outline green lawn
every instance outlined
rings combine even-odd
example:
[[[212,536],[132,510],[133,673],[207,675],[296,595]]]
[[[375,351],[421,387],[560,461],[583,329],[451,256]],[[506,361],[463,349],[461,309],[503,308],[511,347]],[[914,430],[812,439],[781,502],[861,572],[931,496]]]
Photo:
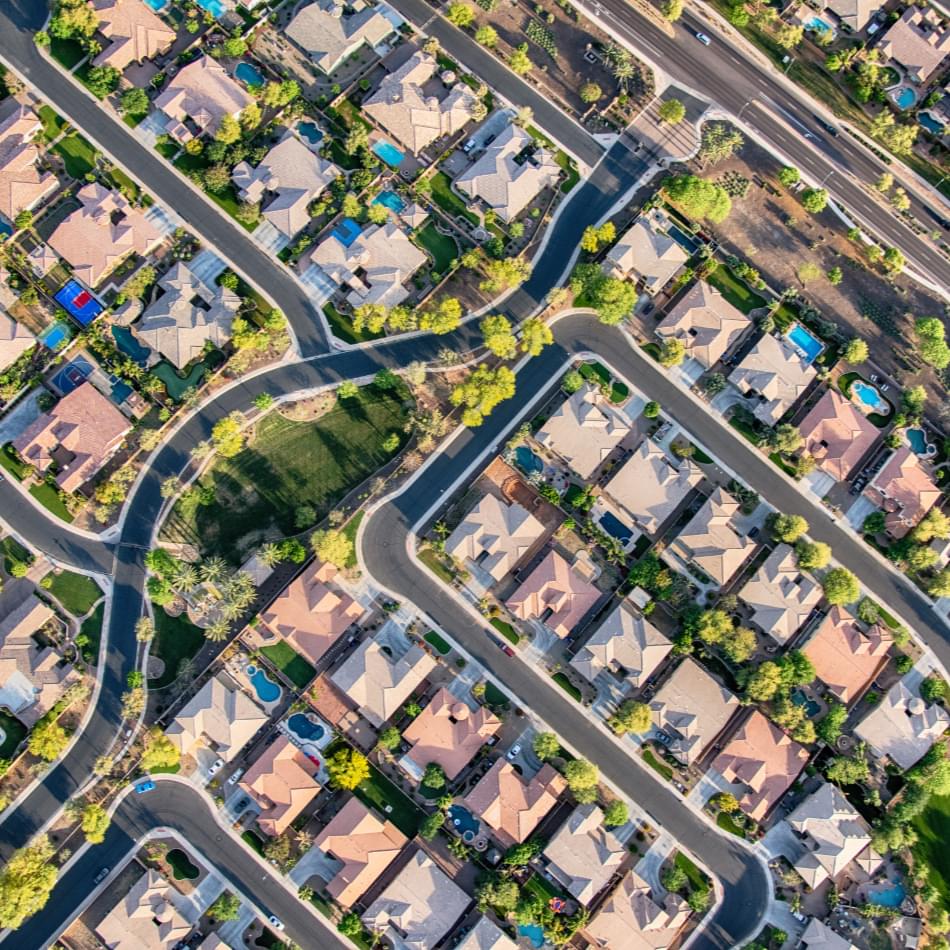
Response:
[[[70,70],[85,57],[86,53],[78,41],[71,39],[59,39],[52,36],[50,46],[50,53],[65,69]]]
[[[0,552],[3,556],[3,562],[4,570],[9,574],[14,564],[19,563],[28,564],[32,562],[33,558],[30,551],[18,542],[11,535],[0,539]]]
[[[104,616],[104,601],[96,607],[92,614],[82,623],[80,632],[87,637],[89,642],[82,649],[83,659],[88,663],[95,663],[98,657]]]
[[[580,180],[580,176],[575,163],[563,150],[558,150],[555,156],[555,160],[565,173],[566,177],[562,183],[560,188],[561,192],[565,194],[571,191]]]
[[[339,312],[330,302],[323,305],[323,311],[334,335],[345,342],[352,343],[360,343],[380,338],[385,334],[381,333],[372,333],[365,329],[358,332],[354,330],[351,318]]]
[[[767,302],[765,298],[752,291],[730,271],[726,265],[720,264],[706,279],[709,284],[720,291],[725,299],[743,313],[748,314],[751,310],[766,306]]]
[[[709,882],[706,876],[684,852],[680,851],[676,854],[675,861],[675,865],[685,872],[693,888],[702,888],[707,887]]]
[[[173,874],[176,880],[194,880],[199,876],[200,870],[181,849],[172,849],[167,854],[166,859],[173,870]]]
[[[451,217],[462,216],[476,226],[479,222],[478,216],[471,212],[463,200],[451,190],[451,181],[444,172],[438,172],[430,178],[432,189],[432,200]]]
[[[44,481],[30,487],[29,492],[41,505],[61,520],[70,523],[74,520],[74,516],[63,502],[56,488]]]
[[[437,650],[443,656],[450,652],[451,647],[440,634],[435,631],[430,630],[425,636],[425,640]]]
[[[580,702],[582,698],[582,694],[580,690],[572,684],[564,672],[558,672],[552,675],[552,679],[567,693],[576,701]]]
[[[418,557],[432,572],[444,582],[451,585],[453,581],[453,575],[448,571],[443,562],[440,554],[431,548],[425,548],[419,551]]]
[[[346,561],[345,568],[353,568],[357,566],[358,560],[356,548],[356,537],[360,525],[365,515],[365,510],[360,510],[347,522],[343,529],[343,534],[353,543],[353,548]]]
[[[486,683],[486,688],[484,696],[485,701],[488,706],[499,707],[509,706],[510,702],[509,698],[495,685],[493,681],[489,680]]]
[[[10,443],[6,443],[0,451],[0,466],[9,473],[15,477],[18,481],[22,481],[30,471],[30,466],[17,458],[17,454]]]
[[[737,824],[733,816],[721,811],[717,816],[716,822],[718,827],[728,832],[741,838],[745,838],[745,834],[744,829]]]
[[[260,532],[275,528],[283,536],[295,534],[294,513],[302,505],[312,505],[320,520],[350,491],[391,458],[394,453],[383,450],[382,443],[389,435],[398,434],[400,446],[405,442],[406,408],[399,393],[365,386],[356,397],[340,401],[332,410],[314,422],[294,422],[273,411],[260,421],[250,445],[232,459],[220,459],[201,477],[200,484],[214,489],[216,497],[211,505],[201,507],[187,519],[177,506],[164,530],[167,537],[198,543],[205,555],[218,554],[237,564],[260,539]]]
[[[88,141],[77,133],[72,133],[62,138],[52,149],[56,153],[63,159],[68,174],[75,179],[84,179],[87,174],[92,172],[95,166],[96,150]]]
[[[918,842],[914,848],[915,863],[919,866],[929,869],[928,879],[940,892],[944,909],[950,910],[950,851],[947,847],[947,842],[950,838],[950,795],[932,796],[925,811],[914,820],[913,824],[918,836]]]
[[[140,193],[139,187],[127,174],[117,167],[115,167],[110,170],[109,176],[116,188],[123,192],[130,200],[137,199]]]
[[[284,641],[280,641],[275,644],[261,648],[261,653],[289,679],[299,688],[303,688],[316,676],[316,670]]]
[[[506,622],[498,618],[494,618],[490,620],[491,625],[511,643],[516,646],[520,641],[520,636],[512,626]]]
[[[0,759],[10,759],[13,755],[20,743],[25,737],[28,731],[25,725],[13,716],[0,710],[0,728],[3,732],[3,739],[0,743]]]
[[[668,781],[672,780],[674,773],[672,768],[657,758],[650,749],[643,749],[641,754],[645,762]]]
[[[249,830],[242,833],[241,838],[259,855],[263,856],[263,840],[255,833]]]
[[[354,794],[365,804],[375,808],[381,816],[392,821],[397,828],[410,838],[416,834],[423,817],[422,813],[407,796],[374,767],[370,765],[370,776],[354,790]],[[391,806],[391,812],[386,811],[386,805]]]
[[[45,577],[43,581],[49,581],[50,585],[47,589],[63,606],[67,611],[77,617],[84,616],[104,596],[98,585],[89,577],[63,570],[59,573],[51,572]]]
[[[194,657],[205,641],[203,631],[190,622],[185,615],[175,618],[171,617],[161,608],[155,608],[156,635],[151,647],[151,653],[165,662],[165,669],[161,676],[149,681],[149,686],[154,689],[166,686],[175,680],[182,662]]]
[[[38,115],[43,126],[43,140],[49,142],[58,136],[66,127],[68,123],[53,109],[49,105],[43,104],[38,110]]]
[[[415,233],[416,242],[432,256],[435,268],[440,274],[444,275],[452,265],[458,256],[458,247],[455,240],[451,236],[442,234],[438,231],[434,222],[430,220],[421,230]]]
[[[750,427],[742,420],[731,416],[728,420],[730,426],[739,432],[751,443],[756,446],[760,445],[762,440],[758,433]]]

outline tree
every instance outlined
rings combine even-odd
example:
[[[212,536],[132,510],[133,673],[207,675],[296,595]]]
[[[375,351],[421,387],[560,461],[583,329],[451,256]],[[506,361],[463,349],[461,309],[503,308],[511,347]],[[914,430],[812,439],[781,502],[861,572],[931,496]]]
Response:
[[[389,215],[389,211],[384,205],[377,202],[374,202],[369,204],[366,210],[367,219],[372,223],[378,225],[383,225],[388,221]]]
[[[938,509],[933,507],[924,517],[913,530],[910,535],[911,539],[917,543],[927,543],[936,538],[942,540],[950,539],[950,517]]]
[[[603,97],[603,91],[600,85],[595,82],[589,81],[582,84],[579,91],[580,99],[586,104],[592,104]]]
[[[520,897],[520,890],[515,880],[497,877],[486,881],[477,888],[476,895],[479,909],[483,911],[492,908],[498,911],[504,916],[513,913],[518,904]]]
[[[740,805],[735,795],[729,792],[721,792],[712,796],[709,802],[725,814],[734,814],[739,810]]]
[[[340,529],[330,528],[316,530],[311,537],[311,545],[316,556],[322,561],[332,564],[341,569],[347,567],[354,553],[353,541]]]
[[[147,290],[156,281],[156,270],[150,265],[147,264],[140,267],[125,283],[122,287],[122,291],[128,298],[140,299],[144,296]]]
[[[326,758],[325,763],[331,786],[337,789],[352,790],[368,778],[370,774],[369,763],[364,755],[352,747],[346,746],[339,749]]]
[[[260,124],[262,117],[260,106],[255,102],[251,102],[239,113],[239,123],[242,129],[246,132],[250,132]]]
[[[843,279],[843,270],[838,266],[832,266],[825,274],[826,278],[832,286],[839,286]]]
[[[596,263],[585,263],[577,265],[571,278],[570,289],[576,295],[583,294],[587,297],[589,304],[597,311],[600,322],[609,325],[618,324],[630,314],[638,298],[636,287],[632,284],[618,278],[608,277]]]
[[[531,272],[531,263],[522,257],[510,257],[498,260],[491,260],[486,263],[483,269],[485,279],[480,284],[480,289],[490,293],[496,293],[521,284],[527,279]]]
[[[919,689],[922,698],[926,701],[932,703],[946,698],[948,689],[946,681],[936,674],[932,674],[921,681]]]
[[[603,820],[605,825],[609,827],[619,827],[625,824],[629,819],[629,812],[627,804],[620,799],[615,799],[606,806],[603,813],[604,817]]]
[[[892,188],[894,181],[893,173],[887,172],[883,172],[877,180],[874,186],[877,190],[883,194],[887,192]]]
[[[799,25],[787,24],[783,24],[775,33],[774,37],[777,44],[782,48],[786,50],[791,50],[798,46],[802,41],[804,34],[804,27]]]
[[[456,26],[462,29],[470,27],[474,21],[475,17],[474,11],[468,4],[460,2],[453,2],[448,7],[445,15],[448,20]]]
[[[624,735],[631,732],[636,733],[643,733],[649,730],[652,724],[652,718],[650,706],[644,703],[629,699],[621,704],[614,715],[609,718],[608,725],[618,735]]]
[[[451,332],[457,328],[461,319],[462,309],[460,301],[453,297],[446,297],[424,310],[419,319],[419,327],[424,330],[429,330],[436,334],[443,334]]]
[[[686,872],[675,862],[670,864],[661,872],[660,879],[662,886],[671,893],[677,893],[687,886],[688,882],[688,878]]]
[[[670,22],[675,22],[681,18],[684,6],[684,0],[663,0],[661,7],[661,14]]]
[[[821,569],[827,566],[831,558],[831,551],[830,546],[823,542],[814,542],[803,539],[796,544],[796,554],[799,567],[804,570],[810,570]]]
[[[570,395],[578,391],[584,384],[584,378],[577,369],[571,369],[563,377],[561,385],[563,390]]]
[[[668,179],[664,184],[663,188],[668,198],[677,205],[690,217],[696,219],[705,219],[713,223],[719,223],[727,218],[731,210],[731,200],[725,189],[715,183],[690,174],[684,174]]]
[[[791,166],[785,166],[778,172],[778,177],[781,184],[789,189],[800,181],[800,172],[798,168]]]
[[[349,130],[344,140],[344,150],[347,155],[354,155],[362,149],[368,147],[368,129],[361,123],[355,123]]]
[[[804,441],[797,427],[788,423],[784,423],[775,427],[770,434],[768,441],[770,449],[781,454],[790,455],[799,450]]]
[[[61,755],[69,741],[69,737],[65,729],[54,718],[44,718],[39,721],[30,734],[28,742],[29,753],[51,763]]]
[[[393,726],[389,726],[382,730],[378,735],[377,743],[379,747],[387,751],[391,751],[397,748],[401,741],[401,735],[398,730]]]
[[[826,600],[832,605],[843,605],[857,601],[860,591],[856,577],[847,569],[841,567],[830,569],[822,580],[822,585]]]
[[[883,853],[903,850],[911,847],[917,842],[917,836],[912,826],[903,824],[898,821],[892,815],[888,815],[876,823],[872,831],[871,844],[876,851]]]
[[[226,114],[221,119],[215,136],[215,140],[226,145],[235,143],[241,138],[241,127],[237,120],[232,115]]]
[[[826,714],[817,724],[816,731],[820,738],[829,745],[834,745],[840,735],[848,715],[846,707],[841,703],[832,701]]]
[[[216,452],[223,458],[231,458],[235,456],[244,448],[245,438],[243,431],[244,418],[242,414],[236,411],[217,421],[212,428],[211,441]]]
[[[560,743],[555,733],[551,732],[541,732],[536,734],[533,740],[532,747],[536,756],[543,761],[551,759],[559,755],[561,750]]]
[[[353,938],[359,936],[363,933],[363,927],[361,919],[357,913],[350,911],[343,915],[337,926],[338,931],[348,937]]]
[[[685,106],[680,100],[674,99],[670,99],[663,102],[659,107],[657,111],[658,117],[664,122],[668,124],[678,124],[685,118],[686,112]]]
[[[694,887],[687,897],[687,903],[691,910],[699,914],[705,913],[710,903],[711,897],[711,892],[709,886],[703,885]]]
[[[180,760],[180,752],[177,746],[157,727],[153,727],[147,735],[145,747],[140,763],[143,772],[150,772],[156,769],[170,769],[179,764]]]
[[[427,763],[422,780],[422,784],[431,789],[437,790],[443,788],[446,783],[446,776],[443,767],[437,763]]]
[[[575,759],[566,764],[564,774],[569,788],[577,801],[582,804],[592,803],[596,799],[599,774],[597,767],[585,759]]]
[[[533,63],[528,53],[529,48],[527,43],[522,43],[511,52],[508,61],[509,68],[519,76],[525,75],[533,69]]]
[[[542,842],[534,837],[525,842],[513,845],[506,851],[502,862],[504,866],[518,868],[525,867],[542,852]]]
[[[517,341],[508,319],[500,314],[487,316],[481,320],[479,326],[482,334],[485,347],[494,355],[506,360],[514,358],[517,352]]]
[[[816,214],[824,210],[827,205],[828,198],[828,194],[825,189],[817,188],[809,188],[802,192],[801,198],[801,202],[806,211]]]
[[[906,262],[903,254],[897,247],[889,247],[883,252],[882,265],[885,271],[891,275],[896,275],[902,272]]]
[[[476,41],[481,45],[490,49],[497,46],[498,38],[497,30],[489,25],[483,25],[477,29],[474,36]]]
[[[55,850],[48,837],[41,834],[30,844],[14,852],[0,873],[0,927],[16,929],[29,917],[42,909],[46,904],[57,880],[57,869],[49,863]]]
[[[669,337],[661,343],[658,361],[661,366],[668,367],[676,366],[681,364],[685,358],[686,352],[686,347],[684,342],[677,337]]]
[[[886,521],[884,513],[880,511],[875,511],[865,518],[861,529],[863,534],[875,536],[883,532],[886,526]]]
[[[655,419],[659,417],[661,411],[661,407],[659,403],[655,401],[650,401],[645,404],[643,412],[644,416],[649,419]]]
[[[456,385],[450,393],[450,401],[454,406],[463,408],[463,424],[473,427],[480,425],[485,416],[489,415],[498,403],[514,396],[516,385],[515,375],[509,367],[501,366],[492,369],[481,363],[465,380]]]
[[[844,350],[843,356],[846,361],[853,365],[857,365],[866,361],[868,357],[868,345],[863,339],[856,337],[849,341]]]
[[[208,909],[208,914],[217,921],[221,922],[233,920],[237,919],[240,912],[241,902],[237,895],[229,891],[224,890]]]
[[[744,143],[744,138],[741,132],[728,123],[722,122],[710,122],[703,125],[701,144],[698,157],[701,164],[715,164],[730,158]]]
[[[519,345],[521,352],[537,357],[545,347],[553,342],[553,333],[540,317],[530,317],[521,324],[521,335]]]
[[[782,670],[775,661],[765,661],[748,677],[745,687],[746,697],[755,702],[766,702],[772,699],[783,686]]]
[[[262,94],[262,101],[266,107],[277,108],[288,104],[300,96],[299,84],[293,79],[280,82],[268,82]]]
[[[776,514],[772,519],[770,527],[772,536],[775,541],[793,544],[809,531],[809,526],[805,518],[799,515]]]
[[[445,814],[441,811],[436,811],[425,818],[420,826],[419,833],[422,838],[427,841],[434,839],[443,826],[445,821]]]
[[[946,343],[944,326],[938,317],[918,318],[915,323],[915,331],[918,342],[918,349],[920,356],[924,361],[938,370],[945,370],[950,363],[950,346]]]
[[[738,627],[729,638],[724,641],[720,647],[725,655],[735,664],[744,663],[755,651],[757,644],[757,639],[753,630],[745,627]]]
[[[911,201],[905,189],[898,187],[895,191],[891,199],[892,206],[898,211],[902,213],[908,211],[911,205]]]
[[[859,746],[851,757],[838,756],[831,760],[826,770],[828,780],[840,785],[853,785],[867,780],[870,774],[869,766],[865,756],[863,747]]]
[[[101,805],[96,803],[89,803],[82,812],[81,827],[88,842],[94,845],[102,842],[111,823],[111,817]]]
[[[120,109],[124,115],[135,118],[146,115],[149,110],[150,102],[147,93],[142,89],[134,87],[127,90],[122,94],[120,101]]]
[[[114,91],[117,87],[121,77],[119,71],[114,67],[106,65],[93,66],[86,75],[85,84],[98,98],[102,98]]]

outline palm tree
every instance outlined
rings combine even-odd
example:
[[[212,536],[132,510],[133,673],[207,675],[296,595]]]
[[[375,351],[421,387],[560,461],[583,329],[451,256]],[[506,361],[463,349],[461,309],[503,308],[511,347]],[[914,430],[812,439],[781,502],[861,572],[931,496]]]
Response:
[[[200,565],[200,575],[202,580],[209,583],[214,583],[221,580],[227,570],[227,565],[223,558],[216,556],[208,559]]]
[[[262,546],[258,552],[258,558],[266,567],[272,567],[281,561],[281,552],[279,546],[273,543],[269,543]]]
[[[172,582],[172,586],[178,591],[182,593],[188,593],[194,590],[198,586],[199,580],[198,572],[194,565],[183,563],[176,568]]]
[[[622,89],[626,90],[628,81],[635,75],[636,69],[629,55],[627,54],[621,58],[612,66],[611,71],[620,84]]]
[[[604,62],[608,67],[612,67],[621,58],[626,55],[626,51],[616,43],[609,40],[606,44],[604,44],[601,51]]]
[[[238,603],[232,600],[222,602],[219,609],[221,618],[230,623],[238,618],[241,614],[244,608]]]
[[[208,626],[204,631],[206,639],[212,642],[221,642],[227,639],[230,629],[230,623],[223,615]]]

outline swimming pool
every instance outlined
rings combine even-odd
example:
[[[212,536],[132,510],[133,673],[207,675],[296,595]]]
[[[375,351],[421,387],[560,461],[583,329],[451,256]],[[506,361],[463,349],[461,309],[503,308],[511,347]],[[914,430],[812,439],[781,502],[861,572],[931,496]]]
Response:
[[[343,218],[337,226],[333,229],[332,234],[345,248],[349,248],[361,234],[361,227],[356,221],[350,218]]]
[[[404,160],[404,154],[397,148],[389,142],[385,140],[379,140],[372,144],[371,149],[377,156],[387,164],[393,167],[397,167]]]
[[[535,948],[541,948],[544,944],[544,932],[542,927],[536,924],[518,925],[518,932],[520,936],[526,937]]]
[[[301,713],[294,713],[287,721],[287,728],[304,741],[314,741],[323,738],[326,731],[323,726],[315,722],[307,716]]]
[[[221,0],[196,0],[198,6],[206,11],[216,18],[220,18],[227,11],[228,7],[226,3]]]
[[[525,474],[529,475],[542,472],[544,468],[544,464],[542,460],[526,446],[521,445],[514,448],[514,459],[515,463]]]
[[[808,717],[813,718],[821,711],[821,705],[814,700],[810,699],[801,689],[797,689],[790,694],[794,704],[803,707]]]
[[[795,323],[786,333],[787,338],[809,364],[815,361],[824,349],[824,344],[803,326],[799,323]]]
[[[112,326],[111,331],[114,339],[119,350],[140,366],[146,366],[150,350],[139,342],[128,327],[118,326]]]
[[[943,135],[946,127],[938,121],[928,112],[920,112],[917,117],[919,124],[929,132],[934,135],[939,136]]]
[[[71,332],[67,326],[61,322],[59,320],[45,329],[39,336],[40,341],[49,349],[55,351],[61,348],[71,339]]]
[[[906,110],[912,107],[917,102],[917,95],[914,89],[908,86],[904,86],[891,95],[893,102],[902,110]]]
[[[297,130],[300,136],[310,144],[315,146],[323,139],[323,133],[314,122],[302,121],[297,124]]]
[[[259,70],[252,64],[247,62],[240,62],[236,68],[234,74],[237,79],[242,82],[248,87],[254,89],[262,87],[265,81],[263,76]]]
[[[697,241],[688,235],[675,225],[670,225],[667,229],[667,234],[677,243],[691,254],[695,253],[698,249],[699,245]]]
[[[465,841],[471,841],[479,831],[480,827],[480,821],[474,817],[470,811],[462,805],[455,804],[449,807],[448,814],[453,826],[459,833]]]
[[[835,31],[832,25],[817,15],[813,15],[803,24],[805,29],[817,33],[829,33],[833,38],[835,35]]]
[[[395,192],[390,190],[384,190],[373,201],[374,204],[380,204],[398,214],[405,208],[405,203],[401,196]]]
[[[160,12],[167,4],[168,0],[143,0],[152,10],[156,12]]]
[[[278,700],[281,694],[281,687],[269,678],[263,669],[258,668],[253,665],[248,665],[245,670],[258,697],[262,702],[269,704]]]
[[[918,428],[908,428],[905,433],[907,441],[912,451],[919,456],[928,457],[935,455],[937,450],[936,445],[927,441],[925,430]]]
[[[604,531],[625,545],[632,537],[632,529],[626,525],[610,512],[605,512],[599,517],[599,522]]]
[[[867,892],[869,902],[887,907],[898,908],[904,900],[906,893],[900,881],[896,881],[889,884],[884,884],[868,887]]]
[[[890,407],[874,386],[861,380],[855,380],[851,385],[851,393],[866,410],[881,415],[889,415]]]

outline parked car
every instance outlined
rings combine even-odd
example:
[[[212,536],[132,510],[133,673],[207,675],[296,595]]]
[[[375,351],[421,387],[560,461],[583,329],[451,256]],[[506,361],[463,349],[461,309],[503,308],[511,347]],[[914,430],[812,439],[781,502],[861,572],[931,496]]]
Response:
[[[241,777],[244,773],[244,769],[241,768],[236,770],[227,780],[227,784],[232,786],[238,782]]]
[[[279,931],[284,931],[284,924],[278,917],[274,915],[269,915],[268,920],[269,924]]]
[[[147,780],[137,784],[135,787],[135,791],[139,794],[147,793],[155,788],[155,783],[151,780]]]
[[[219,758],[211,765],[208,771],[208,776],[213,776],[219,772],[224,765],[224,760]]]
[[[475,138],[469,138],[462,147],[462,151],[467,154],[475,147],[476,143]]]
[[[521,744],[515,744],[507,752],[506,756],[509,761],[514,761],[520,754],[522,750]]]
[[[98,885],[108,876],[110,869],[109,867],[103,867],[96,875],[94,879],[94,885]]]
[[[707,46],[711,46],[711,41],[709,37],[705,34],[701,32],[695,32],[695,38],[702,43]]]

